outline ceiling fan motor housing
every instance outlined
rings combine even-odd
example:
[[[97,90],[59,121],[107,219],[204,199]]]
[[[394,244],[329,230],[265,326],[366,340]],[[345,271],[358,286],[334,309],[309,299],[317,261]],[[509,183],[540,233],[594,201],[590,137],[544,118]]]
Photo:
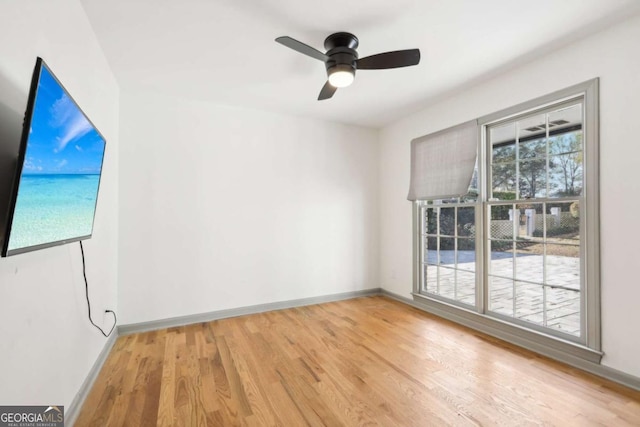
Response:
[[[356,36],[352,34],[344,32],[341,32],[330,35],[325,39],[324,46],[327,50],[326,55],[330,58],[325,63],[326,68],[328,75],[338,71],[348,71],[355,75],[356,67],[356,62],[358,58],[357,49],[359,42]]]

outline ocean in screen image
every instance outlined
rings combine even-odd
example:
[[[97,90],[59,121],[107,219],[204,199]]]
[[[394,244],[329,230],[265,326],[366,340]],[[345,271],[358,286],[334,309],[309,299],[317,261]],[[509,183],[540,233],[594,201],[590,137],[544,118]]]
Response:
[[[17,200],[9,245],[9,250],[37,245],[90,235],[92,231],[93,221],[100,176],[96,175],[72,174],[39,174],[37,175],[23,175],[21,181]]]

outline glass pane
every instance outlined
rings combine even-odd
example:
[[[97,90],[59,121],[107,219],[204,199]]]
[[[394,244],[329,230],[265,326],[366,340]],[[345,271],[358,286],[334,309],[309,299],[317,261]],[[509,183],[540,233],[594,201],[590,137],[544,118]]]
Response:
[[[439,267],[439,294],[444,297],[454,299],[455,295],[455,275],[456,271],[451,268]]]
[[[516,290],[515,317],[522,320],[541,325],[543,325],[544,321],[543,312],[544,308],[543,303],[543,286],[516,281],[515,286]]]
[[[523,199],[525,198],[546,197],[547,191],[546,187],[547,183],[547,171],[546,158],[519,161],[519,197]]]
[[[440,237],[440,248],[439,255],[440,253],[439,264],[442,265],[446,265],[453,268],[455,265],[455,238],[450,238]]]
[[[570,153],[578,153],[582,151],[582,142],[583,140],[582,131],[574,131],[576,132],[571,132],[553,135],[549,139],[549,154],[554,155]]]
[[[425,220],[424,229],[427,234],[433,234],[433,235],[437,234],[437,208],[426,208],[425,211]]]
[[[433,265],[423,265],[424,279],[425,279],[424,290],[430,293],[437,293],[437,266]]]
[[[430,264],[437,265],[438,263],[438,253],[437,249],[428,249],[428,245],[425,245],[424,254],[424,259],[421,261]],[[435,240],[437,238],[433,237],[429,237],[428,239],[431,240],[431,239]],[[426,239],[423,241],[425,242],[428,240]]]
[[[547,204],[547,216],[546,214],[547,228],[546,233],[547,241],[551,243],[557,243],[580,244],[580,213],[579,202],[556,203],[551,203]]]
[[[490,241],[491,251],[491,259],[489,267],[489,274],[510,278],[514,277],[513,276],[513,242],[509,241]]]
[[[424,246],[423,255],[424,257],[423,262],[427,262],[427,263],[435,265],[438,263],[437,256],[437,237],[423,237],[423,242]]]
[[[490,127],[489,140],[492,147],[492,163],[498,163],[508,161],[515,161],[515,151],[516,129],[515,123],[511,123],[500,126]]]
[[[583,113],[582,104],[578,103],[569,107],[564,107],[548,114],[550,136],[549,141],[549,151],[550,157],[549,161],[550,197],[563,197],[581,194],[582,188],[582,152],[583,148],[582,117]]]
[[[544,282],[544,276],[543,272],[544,268],[544,253],[543,255],[544,245],[541,243],[524,243],[518,242],[516,245],[516,274],[515,278],[518,280],[528,281],[543,284]]]
[[[541,139],[546,137],[546,117],[544,113],[524,118],[517,122],[518,136],[520,143],[536,139]]]
[[[474,272],[470,272],[458,270],[457,272],[457,294],[456,299],[461,302],[474,306],[475,306],[475,281],[476,277]]]
[[[475,236],[475,207],[459,207],[457,215],[457,232],[458,236]]]
[[[492,167],[492,198],[496,200],[511,200],[515,199],[517,177],[516,179],[516,162],[509,163],[493,164]]]
[[[577,153],[564,154],[550,157],[549,168],[550,166],[550,184],[551,196],[560,197],[568,197],[581,195],[583,186],[583,168],[582,161],[583,157],[581,152]]]
[[[516,123],[509,123],[509,124],[490,128],[489,138],[492,149],[491,160],[492,168],[490,181],[491,179],[493,193],[490,198],[501,200],[506,200],[515,198],[517,180],[516,173]],[[509,197],[510,193],[513,196]],[[501,193],[508,193],[506,195]]]
[[[491,206],[490,238],[495,239],[513,239],[514,221],[518,215],[514,215],[513,205],[499,205],[497,206]]]
[[[475,262],[476,258],[475,247],[475,239],[470,239],[458,238],[457,264],[457,268],[468,271],[475,271]]]
[[[579,131],[582,127],[582,103],[578,103],[570,106],[565,106],[548,114],[549,129],[551,134],[564,134],[569,131]]]
[[[565,287],[576,290],[580,290],[580,246],[547,244],[546,247],[546,284]]]
[[[500,144],[494,144],[492,150],[492,163],[495,164],[506,163],[514,162],[516,158],[516,147],[514,139],[507,142]]]
[[[507,279],[490,276],[489,279],[489,310],[495,312],[510,316],[513,316],[513,282],[511,279]]]
[[[552,288],[546,287],[546,304],[547,326],[576,336],[580,336],[580,293],[577,291],[566,290],[558,288]]]
[[[454,206],[449,208],[440,208],[439,216],[440,224],[440,234],[448,236],[455,236],[455,210]]]
[[[463,202],[472,202],[477,200],[479,193],[479,180],[478,175],[479,177],[478,164],[476,160],[476,163],[470,184],[468,192],[463,198]]]
[[[544,232],[543,224],[544,218],[543,203],[528,203],[526,204],[520,204],[516,205],[516,209],[518,225],[518,238],[526,240],[537,240],[542,241]]]
[[[531,139],[521,140],[519,144],[519,158],[521,161],[527,159],[538,159],[544,163],[546,156],[546,137],[538,139]]]

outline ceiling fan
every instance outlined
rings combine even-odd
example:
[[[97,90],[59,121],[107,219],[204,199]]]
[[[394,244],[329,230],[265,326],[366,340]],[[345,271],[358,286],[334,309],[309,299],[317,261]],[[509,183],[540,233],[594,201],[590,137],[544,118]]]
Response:
[[[360,43],[355,35],[345,32],[338,32],[327,37],[324,42],[324,46],[327,52],[323,53],[314,48],[287,36],[277,37],[275,41],[301,53],[324,62],[327,70],[328,79],[319,94],[318,100],[323,100],[331,98],[338,88],[348,86],[354,81],[356,69],[389,69],[417,65],[420,60],[420,53],[419,49],[392,51],[369,56],[359,59],[356,49]]]

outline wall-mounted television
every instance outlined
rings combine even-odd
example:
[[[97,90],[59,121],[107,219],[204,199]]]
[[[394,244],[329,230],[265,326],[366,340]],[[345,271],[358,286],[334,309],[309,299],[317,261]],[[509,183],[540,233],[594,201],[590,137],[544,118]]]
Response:
[[[37,58],[28,99],[10,202],[1,256],[9,256],[90,238],[92,234],[105,150],[106,140],[79,107],[64,87],[41,58]]]

